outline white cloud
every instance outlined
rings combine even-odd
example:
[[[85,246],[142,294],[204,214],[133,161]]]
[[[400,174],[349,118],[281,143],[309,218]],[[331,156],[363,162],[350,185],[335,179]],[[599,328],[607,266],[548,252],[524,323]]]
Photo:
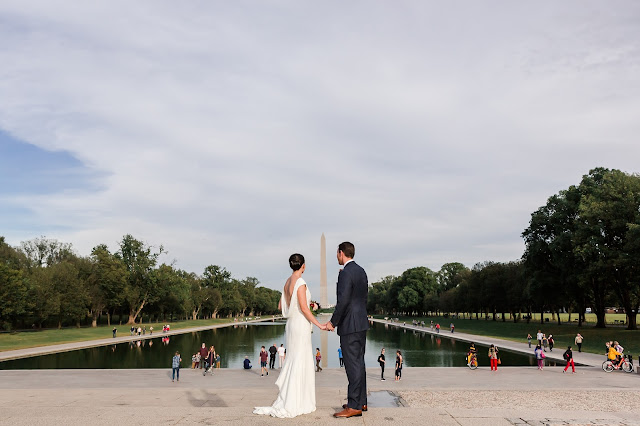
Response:
[[[63,1],[36,4],[6,1],[0,7],[0,129],[43,149],[69,151],[100,176],[99,189],[12,197],[11,203],[32,209],[38,226],[54,230],[46,235],[70,242],[85,254],[97,243],[114,244],[126,232],[155,245],[164,244],[180,267],[199,272],[209,263],[221,264],[240,277],[251,275],[274,287],[287,275],[286,259],[294,250],[307,254],[309,282],[316,281],[320,233],[327,233],[330,263],[335,245],[344,239],[353,240],[372,280],[421,264],[436,269],[447,261],[516,260],[523,250],[520,235],[531,213],[555,192],[580,181],[580,176],[596,165],[637,171],[640,92],[637,76],[640,8],[633,2],[619,2],[614,9],[598,2],[548,2],[529,7],[509,2],[465,3],[463,8],[437,2],[286,3],[140,2],[83,3]]]

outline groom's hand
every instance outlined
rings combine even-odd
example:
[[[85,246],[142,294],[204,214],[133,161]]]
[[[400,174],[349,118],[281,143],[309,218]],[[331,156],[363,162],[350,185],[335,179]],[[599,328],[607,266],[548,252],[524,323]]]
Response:
[[[325,325],[327,330],[330,331],[334,331],[334,329],[335,329],[333,325],[329,320]]]

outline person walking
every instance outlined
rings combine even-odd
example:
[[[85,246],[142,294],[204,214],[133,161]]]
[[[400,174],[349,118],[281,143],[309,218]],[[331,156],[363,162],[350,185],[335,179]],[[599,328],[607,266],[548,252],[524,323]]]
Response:
[[[401,369],[402,371],[403,358],[400,350],[397,350],[396,354],[395,373],[395,381],[400,381],[401,379]]]
[[[322,357],[321,353],[319,348],[316,348],[316,353],[315,357],[316,363],[316,372],[318,372],[322,371],[320,364]]]
[[[259,356],[260,358],[261,372],[261,376],[267,375],[268,377],[268,373],[267,364],[268,354],[265,348],[265,346],[262,346],[261,349]]]
[[[571,364],[572,369],[572,373],[575,373],[575,365],[573,360],[572,351],[572,347],[568,346],[567,350],[564,352],[563,357],[566,361],[566,365],[563,371],[563,373],[565,373]]]
[[[206,359],[205,370],[202,375],[204,375],[208,372],[213,373],[214,361],[215,363],[216,356],[215,347],[212,345],[209,349],[207,353]]]
[[[381,352],[377,360],[381,368],[381,381],[385,381],[384,375],[384,371],[386,362],[385,357],[385,348],[383,348],[382,347]]]
[[[150,326],[149,331],[150,329],[150,335],[154,334],[153,333],[153,326]]]
[[[438,322],[435,327],[436,328],[436,332],[439,333],[440,329],[440,325]]]
[[[453,323],[450,324],[451,333],[455,333],[454,332],[455,327]]]
[[[199,351],[201,361],[200,364],[200,365],[201,370],[204,366],[205,361],[208,354],[208,351],[205,343],[202,343],[202,345]]]
[[[540,344],[538,344],[534,350],[534,353],[537,361],[538,367],[539,370],[543,370],[545,356]]]
[[[172,381],[173,383],[176,378],[178,382],[179,380],[179,374],[181,358],[179,353],[180,352],[176,351],[174,356],[172,359]]]
[[[342,367],[344,366],[343,358],[342,349],[340,346],[337,350],[339,359],[339,366]]]
[[[531,345],[532,337],[530,333],[528,333],[527,338],[529,348],[531,348]]]
[[[221,357],[219,353],[216,353],[216,368],[219,369],[220,369],[221,361]]]
[[[491,371],[497,371],[498,365],[498,348],[493,345],[495,344],[491,344],[491,345],[488,352],[488,356],[490,360]]]
[[[541,331],[542,330],[538,330],[536,337],[539,346],[543,345],[542,344],[543,335]]]
[[[279,368],[282,368],[285,360],[286,351],[282,343],[281,345],[278,349],[279,364]]]
[[[273,344],[269,349],[269,367],[270,369],[274,369],[275,367],[275,363],[277,351],[277,348],[275,343],[273,343]]]
[[[574,342],[577,346],[580,353],[581,352],[581,348],[583,341],[583,336],[579,333],[578,332],[574,340]]]
[[[113,338],[116,338],[117,329],[115,326],[112,330]]]
[[[548,342],[550,350],[551,352],[553,349],[553,347],[555,342],[551,333],[548,338]]]
[[[548,339],[546,335],[547,334],[543,334],[542,340],[542,344],[544,352],[546,352],[548,345]]]

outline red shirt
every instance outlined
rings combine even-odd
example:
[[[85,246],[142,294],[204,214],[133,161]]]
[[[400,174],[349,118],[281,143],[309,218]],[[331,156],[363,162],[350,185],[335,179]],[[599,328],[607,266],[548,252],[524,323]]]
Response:
[[[268,357],[268,353],[265,351],[261,351],[260,354],[260,358],[261,362],[266,362]]]

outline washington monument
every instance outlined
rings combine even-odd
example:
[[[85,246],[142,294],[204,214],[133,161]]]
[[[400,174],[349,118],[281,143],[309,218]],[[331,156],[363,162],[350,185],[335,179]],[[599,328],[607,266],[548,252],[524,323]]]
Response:
[[[325,310],[328,304],[327,281],[327,275],[326,252],[326,240],[323,232],[321,238],[321,242],[320,265],[320,306]]]

